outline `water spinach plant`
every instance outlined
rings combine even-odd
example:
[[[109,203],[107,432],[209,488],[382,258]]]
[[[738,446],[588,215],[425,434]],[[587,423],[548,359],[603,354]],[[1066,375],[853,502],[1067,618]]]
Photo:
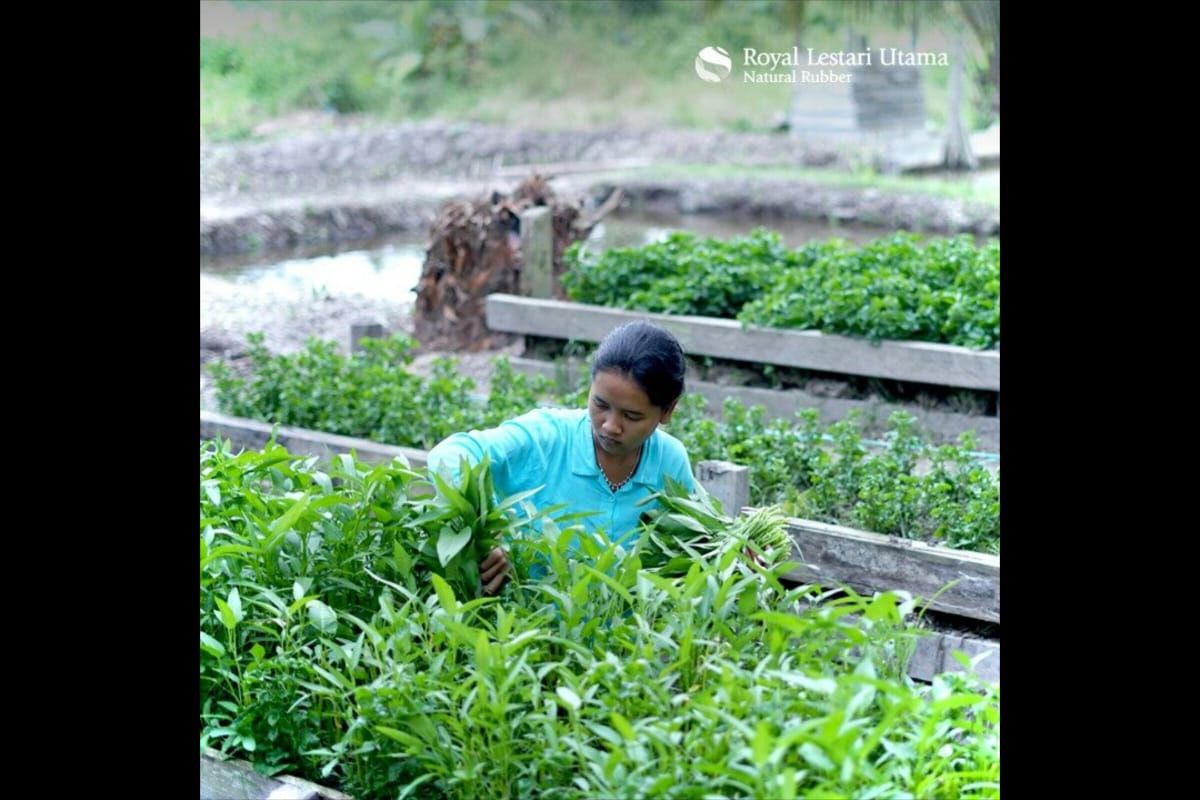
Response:
[[[627,547],[527,508],[529,500],[489,497],[486,469],[464,471],[458,483],[441,485],[401,461],[369,466],[344,455],[327,463],[291,455],[277,445],[236,454],[223,442],[200,443],[200,743],[252,761],[266,774],[299,774],[364,798],[575,797],[999,797],[999,691],[969,674],[945,674],[926,687],[905,677],[904,660],[920,632],[907,624],[915,600],[896,593],[830,598],[817,586],[784,587],[778,579],[790,561],[771,548],[770,516],[734,535],[732,546],[702,548],[686,567],[644,535]],[[645,525],[662,542],[666,517],[713,541],[731,532],[703,501],[668,491],[646,510]],[[509,545],[518,572],[497,597],[478,597],[475,580],[454,559],[471,559],[493,536]],[[527,566],[545,565],[539,578]]]
[[[978,447],[972,434],[963,435],[958,444],[936,447],[919,437],[914,417],[899,411],[891,417],[882,448],[868,448],[856,416],[822,428],[815,410],[800,411],[794,420],[765,421],[762,407],[749,408],[731,397],[724,404],[720,421],[711,417],[702,396],[685,393],[668,430],[684,443],[693,462],[721,458],[750,467],[752,506],[779,505],[786,514],[980,552],[999,553],[999,478],[971,454]],[[486,403],[472,398],[473,382],[455,374],[453,360],[439,361],[431,378],[424,379],[405,370],[415,343],[401,334],[390,340],[370,341],[366,353],[342,356],[332,342],[312,341],[302,353],[271,355],[257,338],[250,352],[251,373],[243,378],[222,362],[214,364],[220,407],[225,413],[427,450],[454,431],[490,427],[545,402],[579,408],[586,402],[587,380],[583,379],[568,393],[555,392],[549,380],[516,374],[506,359],[497,359]]]

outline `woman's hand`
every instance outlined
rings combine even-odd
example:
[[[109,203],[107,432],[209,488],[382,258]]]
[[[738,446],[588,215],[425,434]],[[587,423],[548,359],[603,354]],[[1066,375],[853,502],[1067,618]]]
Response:
[[[510,568],[505,551],[502,547],[495,547],[480,564],[481,581],[483,585],[483,594],[488,595],[495,594],[506,579]]]

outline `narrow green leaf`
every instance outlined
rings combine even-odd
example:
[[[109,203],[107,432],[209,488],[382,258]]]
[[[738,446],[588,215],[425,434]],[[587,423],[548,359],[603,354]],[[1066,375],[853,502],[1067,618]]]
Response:
[[[770,756],[773,737],[770,723],[762,719],[757,725],[755,735],[751,743],[752,749],[752,755],[755,765],[761,769],[765,766]]]
[[[490,503],[492,499],[488,494],[487,478],[490,474],[487,463],[487,457],[485,454],[485,463],[481,464],[477,477],[474,481],[477,496],[478,512],[478,517],[483,518],[487,516]]]
[[[226,651],[224,646],[216,639],[203,631],[200,631],[200,644],[202,649],[215,657],[221,658]]]
[[[375,725],[373,729],[378,733],[403,744],[411,748],[415,748],[415,752],[423,752],[425,749],[425,744],[419,739],[405,732],[387,726]]]
[[[791,685],[801,687],[825,695],[830,695],[837,689],[837,682],[832,678],[827,677],[817,678],[812,678],[798,672],[790,671],[776,671],[768,674]]]
[[[584,724],[600,738],[611,745],[619,747],[623,741],[622,737],[613,728],[599,723],[589,721]]]
[[[504,653],[506,658],[511,656],[523,647],[529,643],[536,640],[542,633],[540,629],[533,629],[522,633],[515,637],[505,642],[503,646]]]
[[[493,511],[503,511],[531,497],[544,488],[544,485],[536,488],[518,493],[507,498],[496,507]]]
[[[306,509],[310,500],[310,496],[306,495],[294,503],[284,514],[273,522],[270,529],[272,535],[272,539],[290,530],[294,526]]]
[[[436,507],[413,519],[409,524],[414,528],[421,527],[432,522],[439,522],[451,519],[457,516],[457,512],[454,508]]]
[[[237,621],[240,622],[244,619],[244,616],[240,599],[240,594],[235,586],[229,593],[227,601],[229,607],[232,611]]]
[[[934,713],[940,713],[952,709],[978,704],[984,702],[984,698],[982,696],[970,694],[958,694],[933,702],[932,709]]]
[[[616,580],[610,576],[597,570],[589,565],[580,563],[580,566],[589,574],[602,581],[609,586],[624,600],[632,606],[634,603],[634,599],[628,590]]]
[[[836,767],[833,762],[818,745],[810,741],[802,744],[799,748],[799,753],[804,760],[814,767],[823,771],[831,771]]]
[[[319,674],[327,680],[336,685],[340,686],[345,689],[350,690],[354,689],[354,683],[340,673],[331,671],[324,668],[317,664],[311,664],[312,668]]]
[[[458,490],[451,486],[437,472],[430,472],[438,489],[445,498],[462,514],[470,520],[474,520],[475,516],[474,508],[463,496]]]
[[[617,712],[612,712],[610,718],[614,728],[628,741],[634,741],[637,737],[635,731],[627,718]]]
[[[256,549],[246,545],[233,544],[217,546],[202,556],[200,564],[201,568],[205,567],[217,559],[232,555],[258,552]]]
[[[706,535],[710,533],[710,529],[705,527],[702,523],[691,517],[680,513],[668,513],[665,518],[677,523],[688,529],[697,533]]]
[[[219,610],[219,618],[223,625],[230,631],[235,630],[238,621],[237,617],[227,603],[219,597],[214,598]]]
[[[573,690],[566,686],[561,685],[556,689],[556,693],[563,702],[573,710],[577,710],[581,707],[582,702],[578,695]]]
[[[393,556],[397,571],[402,575],[409,575],[412,571],[412,560],[408,553],[400,542],[396,541],[393,546]]]
[[[803,620],[795,615],[780,612],[762,611],[750,615],[750,619],[761,620],[772,627],[781,628],[794,633],[804,633],[808,631],[810,626]]]
[[[452,589],[441,576],[433,573],[430,577],[442,607],[449,613],[453,614],[458,611],[459,605]]]

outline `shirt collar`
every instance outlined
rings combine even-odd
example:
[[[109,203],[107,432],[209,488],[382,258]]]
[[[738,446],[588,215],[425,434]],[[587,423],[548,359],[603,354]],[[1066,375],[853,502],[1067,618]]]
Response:
[[[573,474],[584,476],[599,476],[600,470],[596,460],[589,415],[584,411],[575,428],[575,434],[572,438],[571,469]],[[661,471],[662,452],[658,445],[659,431],[656,429],[643,445],[642,457],[631,482],[644,485],[655,485],[655,476]]]

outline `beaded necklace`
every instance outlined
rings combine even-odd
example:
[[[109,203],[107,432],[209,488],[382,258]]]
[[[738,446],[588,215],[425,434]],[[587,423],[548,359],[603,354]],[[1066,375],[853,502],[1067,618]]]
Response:
[[[602,476],[612,492],[615,493],[623,487],[632,477],[636,472],[639,465],[641,457],[644,448],[639,448],[637,461],[631,471],[624,479],[617,483],[610,481],[601,464],[597,452],[596,455],[596,462],[601,471]]]

